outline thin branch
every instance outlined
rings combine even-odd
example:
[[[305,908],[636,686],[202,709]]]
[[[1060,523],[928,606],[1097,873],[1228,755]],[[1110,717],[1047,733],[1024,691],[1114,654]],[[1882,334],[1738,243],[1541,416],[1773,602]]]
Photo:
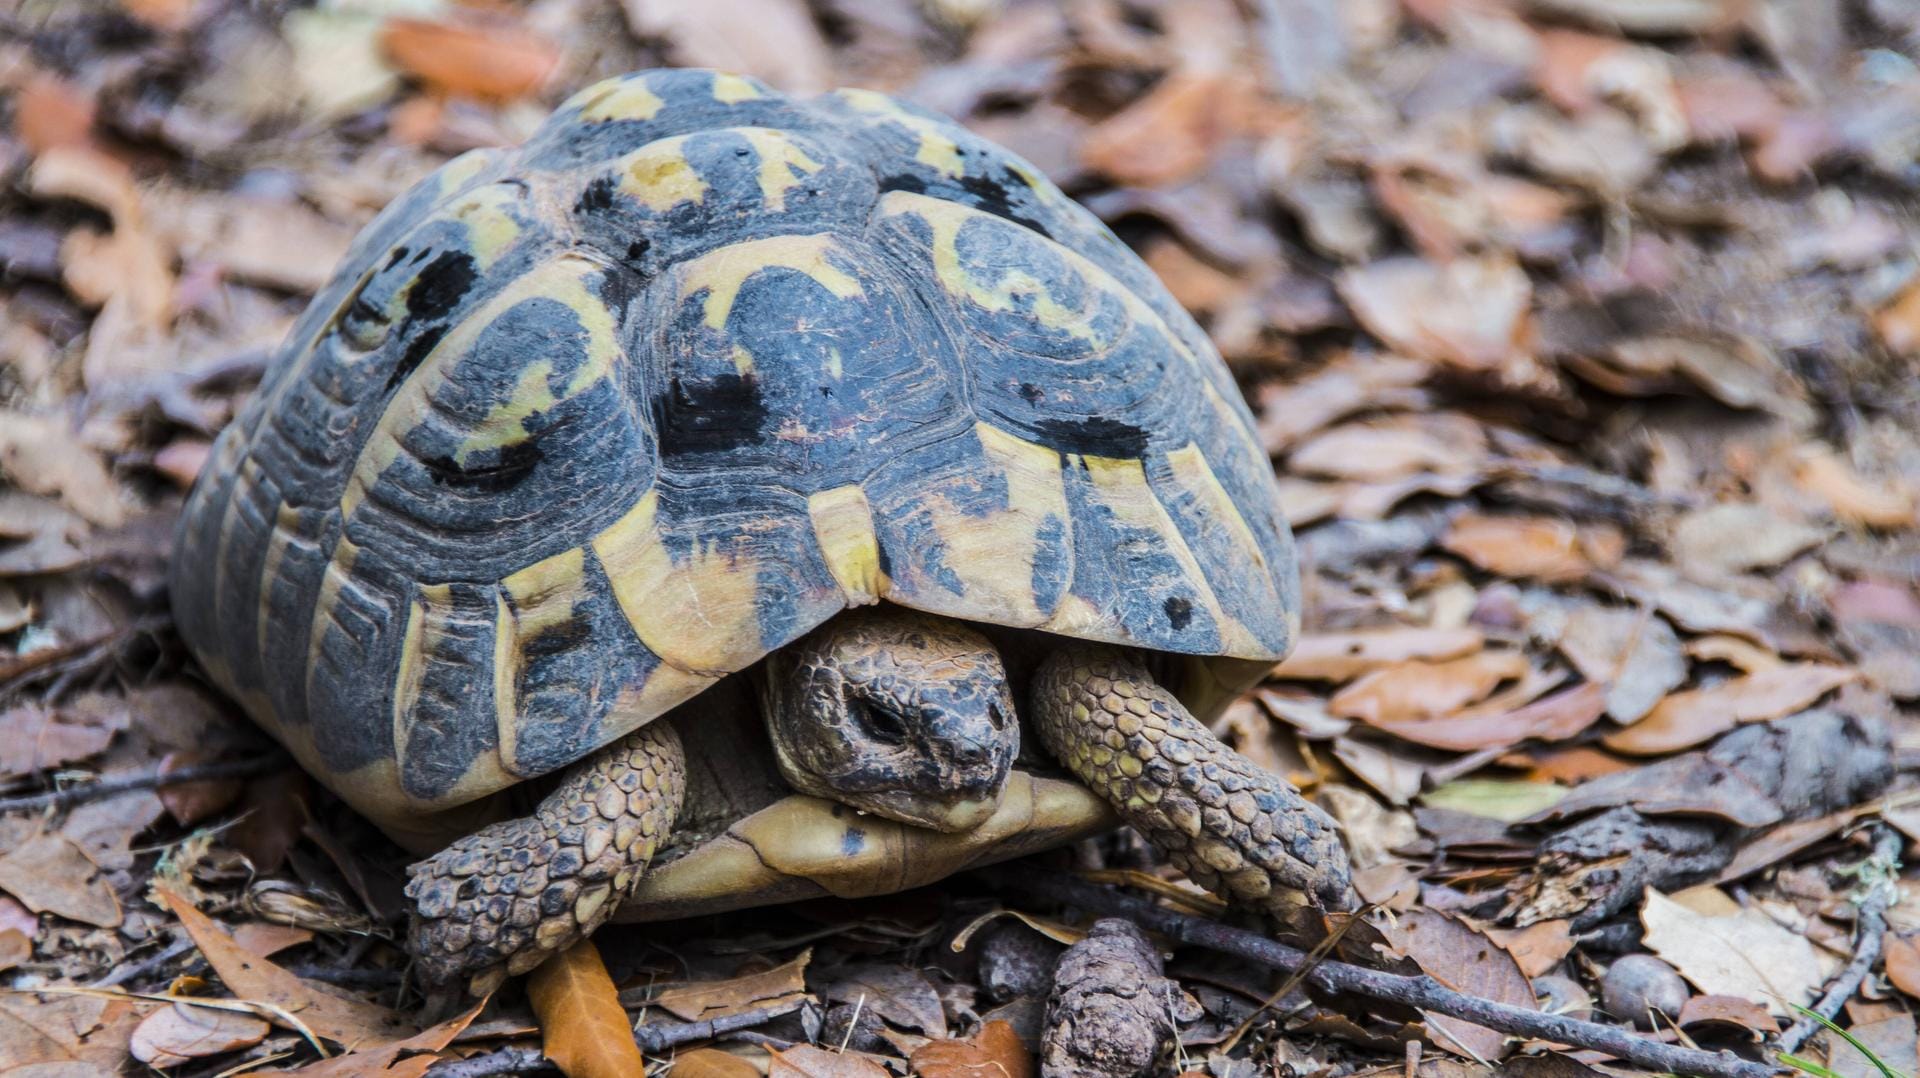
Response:
[[[1313,965],[1308,954],[1255,933],[1164,909],[1151,901],[1071,878],[990,870],[981,874],[1002,891],[1028,897],[1045,897],[1101,913],[1127,916],[1181,943],[1221,952],[1289,973],[1311,966],[1306,981],[1324,993],[1357,996],[1409,1006],[1459,1019],[1513,1036],[1537,1039],[1601,1052],[1652,1071],[1716,1078],[1768,1078],[1778,1072],[1774,1067],[1734,1056],[1669,1045],[1615,1027],[1507,1005],[1454,991],[1428,976],[1403,976],[1330,960]]]
[[[1851,960],[1811,1010],[1830,1022],[1859,989],[1881,955],[1888,908],[1898,894],[1897,884],[1903,840],[1899,832],[1883,823],[1878,826],[1872,854],[1862,863],[1859,874],[1866,893],[1857,906],[1854,948]],[[1776,1048],[1781,1053],[1796,1053],[1824,1024],[1816,1018],[1804,1016],[1777,1037]]]
[[[203,781],[254,778],[288,767],[292,762],[288,756],[278,752],[250,759],[194,765],[163,771],[159,769],[71,786],[38,794],[0,799],[0,814],[68,807],[136,790],[161,788]]]
[[[635,1040],[643,1052],[653,1054],[684,1045],[712,1039],[756,1026],[791,1012],[800,1006],[800,1000],[781,1005],[754,1009],[703,1021],[644,1023],[634,1030]],[[466,1058],[435,1063],[424,1072],[430,1078],[493,1078],[497,1076],[547,1072],[555,1069],[538,1049],[527,1047],[509,1047]]]

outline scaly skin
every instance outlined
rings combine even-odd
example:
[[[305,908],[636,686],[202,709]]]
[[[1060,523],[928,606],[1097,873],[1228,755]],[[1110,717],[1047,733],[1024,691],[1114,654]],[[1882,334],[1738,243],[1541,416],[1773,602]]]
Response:
[[[1116,649],[1074,643],[1046,658],[1033,678],[1030,717],[1047,749],[1080,779],[1111,802],[1120,814],[1191,879],[1235,904],[1282,915],[1302,891],[1324,909],[1343,910],[1356,907],[1347,860],[1331,819],[1282,779],[1229,748],[1201,724],[1133,658]]]
[[[464,977],[473,995],[482,997],[511,975],[522,974],[599,927],[634,889],[653,855],[671,831],[686,785],[686,763],[679,737],[664,723],[652,723],[577,764],[532,815],[490,825],[410,867],[406,895],[415,903],[410,922],[410,945],[425,980],[436,985]]]

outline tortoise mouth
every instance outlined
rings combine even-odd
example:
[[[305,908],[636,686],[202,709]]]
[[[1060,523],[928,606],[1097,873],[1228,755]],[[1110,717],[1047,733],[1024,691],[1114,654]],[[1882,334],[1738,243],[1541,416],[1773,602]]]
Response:
[[[865,794],[855,797],[842,795],[853,807],[888,819],[945,833],[958,833],[972,830],[998,812],[1002,798],[1002,789],[982,794],[967,793],[945,798],[930,797],[924,794],[901,791]]]

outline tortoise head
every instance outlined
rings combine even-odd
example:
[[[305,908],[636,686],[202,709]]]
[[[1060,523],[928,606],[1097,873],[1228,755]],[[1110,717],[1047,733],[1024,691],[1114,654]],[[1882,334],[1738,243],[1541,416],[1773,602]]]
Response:
[[[964,625],[897,608],[876,608],[845,613],[770,659],[762,680],[766,717],[781,771],[792,787],[891,819],[948,832],[968,831],[995,812],[1019,745],[1019,725],[1004,663],[986,636]]]

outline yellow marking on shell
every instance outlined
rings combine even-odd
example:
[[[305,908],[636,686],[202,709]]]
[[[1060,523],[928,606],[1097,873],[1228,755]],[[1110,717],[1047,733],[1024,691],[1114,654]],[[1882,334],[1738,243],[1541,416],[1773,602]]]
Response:
[[[228,567],[241,506],[250,488],[254,486],[259,469],[251,459],[236,452],[231,457],[232,463],[225,466],[232,469],[234,477],[227,493],[227,500],[223,510],[215,547],[213,572],[210,577],[214,590],[211,606],[216,627],[233,615],[227,609],[233,601],[233,590],[238,578]]]
[[[501,760],[515,760],[520,670],[524,668],[527,645],[552,629],[571,624],[577,603],[588,596],[585,575],[585,551],[581,548],[570,548],[509,574],[501,582],[495,613],[493,701]]]
[[[1237,557],[1234,563],[1220,568],[1225,574],[1251,583],[1253,589],[1277,607],[1280,603],[1265,556],[1254,533],[1231,496],[1220,482],[1197,445],[1191,443],[1168,454],[1173,483],[1193,500],[1202,527],[1224,529],[1228,535],[1228,546]],[[1231,612],[1223,610],[1221,628],[1223,650],[1231,654],[1265,654],[1267,649]]]
[[[436,172],[438,194],[443,198],[453,195],[498,159],[500,152],[492,149],[481,148],[468,151],[449,161]]]
[[[359,554],[359,548],[343,535],[338,540],[321,578],[310,625],[306,670],[311,671],[317,668],[327,626],[333,624],[332,613],[341,589],[348,583]]]
[[[679,299],[684,300],[702,289],[708,290],[704,311],[707,326],[723,330],[736,297],[748,278],[763,269],[784,268],[803,273],[838,298],[847,299],[865,295],[860,281],[830,263],[828,255],[839,250],[832,235],[822,234],[779,236],[729,245],[710,252],[685,264],[680,271]]]
[[[278,579],[282,562],[299,523],[298,512],[283,502],[277,507],[275,524],[270,533],[259,579],[255,647],[264,667],[268,644],[268,631],[274,583]]]
[[[908,111],[892,98],[875,91],[856,89],[838,90],[838,95],[858,112],[905,127],[918,137],[916,160],[955,179],[965,175],[964,161],[957,144],[936,122]]]
[[[678,136],[649,143],[621,159],[615,166],[620,177],[619,189],[655,213],[664,212],[681,203],[701,203],[708,186],[683,155],[687,136]]]
[[[759,160],[758,181],[764,207],[773,212],[784,212],[787,190],[803,181],[794,171],[810,174],[819,172],[823,166],[808,155],[786,133],[764,128],[738,128],[735,132],[748,141]]]
[[[731,358],[737,373],[743,377],[749,374],[753,369],[754,365],[751,353],[741,346],[736,344],[732,349]]]
[[[396,753],[404,758],[410,731],[409,717],[418,700],[426,669],[426,652],[438,642],[451,602],[451,590],[446,584],[421,586],[421,597],[409,603],[394,683],[393,701],[390,719]],[[429,603],[434,611],[429,615]]]
[[[403,436],[428,417],[433,393],[443,384],[454,362],[470,350],[486,328],[516,305],[531,298],[544,298],[561,302],[574,311],[587,335],[587,356],[564,393],[570,397],[610,373],[620,354],[612,314],[587,284],[602,271],[595,263],[576,255],[563,255],[516,278],[450,331],[395,392],[360,453],[341,496],[340,507],[343,519],[350,519],[386,468],[400,456]],[[465,441],[460,450],[462,461],[474,450],[512,445],[525,440],[523,402],[511,401],[491,414]]]
[[[444,215],[465,225],[470,249],[480,270],[484,271],[492,266],[522,233],[522,227],[512,211],[522,203],[516,187],[504,184],[495,184],[478,189],[446,209]]]
[[[937,493],[928,499],[930,521],[946,550],[945,563],[961,579],[968,616],[1013,626],[1034,627],[1045,623],[1056,611],[1039,607],[1033,584],[1035,563],[1042,557],[1071,556],[1071,518],[1061,470],[1061,454],[982,422],[974,428],[989,465],[1003,477],[1008,505],[984,516],[962,511]],[[1049,519],[1056,521],[1065,551],[1043,551],[1040,536]]]
[[[650,90],[644,79],[616,77],[597,83],[582,90],[561,107],[563,111],[570,106],[580,107],[580,119],[590,122],[625,120],[652,120],[664,106],[663,100]]]
[[[1223,639],[1237,635],[1240,639],[1230,641],[1228,651],[1263,650],[1237,622],[1230,624],[1199,565],[1173,519],[1151,490],[1141,460],[1092,456],[1072,456],[1069,464],[1084,466],[1096,497],[1122,526],[1158,534],[1203,607],[1220,627]]]
[[[830,570],[852,606],[871,604],[886,595],[890,582],[880,567],[880,552],[869,501],[863,488],[856,483],[816,493],[808,498],[808,509],[817,541]]]
[[[748,78],[733,73],[718,73],[714,75],[711,90],[713,98],[716,102],[729,105],[762,97],[760,89]]]
[[[737,671],[763,655],[756,604],[758,565],[750,555],[703,543],[679,560],[669,553],[658,523],[659,491],[651,490],[625,515],[593,539],[592,548],[603,564],[623,613],[642,643],[666,662],[686,672],[713,678]]]
[[[1095,329],[1094,319],[1100,310],[1099,299],[1107,295],[1130,295],[1121,285],[1108,279],[1093,265],[1066,248],[1055,244],[1056,253],[1086,281],[1087,307],[1078,310],[1059,301],[1046,284],[1016,265],[1001,266],[999,279],[989,284],[976,280],[963,264],[957,248],[961,229],[973,221],[1003,223],[1000,218],[951,202],[910,192],[898,191],[884,195],[879,206],[884,216],[911,214],[927,222],[932,232],[932,250],[934,274],[947,292],[994,313],[1016,310],[1018,297],[1031,297],[1031,316],[1042,325],[1088,342],[1093,348],[1104,349],[1112,344]],[[1051,242],[1036,236],[1037,242]]]

